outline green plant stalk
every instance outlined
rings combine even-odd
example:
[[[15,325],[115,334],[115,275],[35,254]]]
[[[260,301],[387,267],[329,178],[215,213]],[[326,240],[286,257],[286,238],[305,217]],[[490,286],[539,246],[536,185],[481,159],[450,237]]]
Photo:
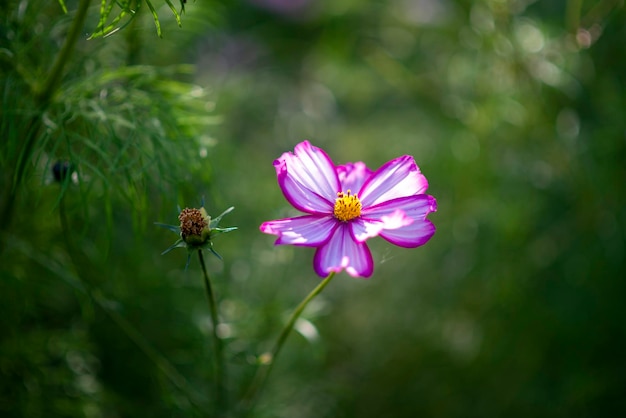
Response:
[[[49,103],[51,98],[55,91],[62,77],[63,71],[73,52],[74,48],[79,36],[82,31],[90,3],[90,0],[80,0],[76,14],[73,20],[64,43],[56,58],[51,70],[43,85],[39,90],[36,95],[37,100],[39,104],[44,104]]]
[[[570,32],[575,34],[578,30],[580,26],[580,19],[583,0],[568,0],[566,8],[566,24],[567,28]]]
[[[60,279],[69,286],[78,292],[85,295],[109,317],[137,346],[157,367],[171,383],[175,386],[186,396],[194,410],[200,413],[203,398],[178,370],[150,344],[142,334],[125,318],[112,307],[110,301],[105,298],[99,290],[88,285],[82,278],[71,273],[66,266],[57,262],[31,246],[25,241],[16,236],[11,236],[9,240],[9,246],[16,249],[34,262]]]
[[[331,272],[327,277],[318,284],[300,303],[292,313],[287,323],[283,329],[276,342],[268,360],[259,366],[247,393],[242,402],[244,410],[249,411],[252,409],[257,398],[268,377],[274,363],[294,325],[310,301],[314,299],[330,282],[335,275],[335,272]]]
[[[23,147],[18,159],[10,189],[0,215],[0,232],[5,232],[11,221],[18,190],[22,182],[27,165],[31,158],[35,146],[42,120],[41,117],[49,105],[61,79],[65,66],[70,58],[85,22],[90,0],[80,0],[76,14],[69,29],[67,36],[42,87],[34,92],[36,111],[28,123]],[[3,250],[3,244],[0,244],[0,254]]]
[[[80,263],[87,263],[86,258],[78,251],[70,235],[71,227],[67,215],[65,201],[65,190],[62,195],[59,204],[59,214],[61,227],[65,245],[77,277],[80,282],[80,287],[58,273],[63,280],[74,288],[77,293],[83,293],[105,312],[108,316],[139,349],[148,359],[152,361],[162,374],[185,395],[194,409],[199,412],[201,408],[200,395],[191,389],[190,384],[166,358],[154,348],[146,338],[124,317],[114,309],[109,308],[106,298],[102,295],[101,291],[82,275],[80,269]]]
[[[149,360],[153,362],[161,373],[187,397],[191,406],[197,411],[201,411],[201,401],[202,397],[191,386],[185,377],[158,351],[154,347],[125,317],[115,310],[107,307],[107,300],[98,291],[90,292],[89,296],[96,302],[113,321],[139,349]]]
[[[41,116],[50,104],[53,96],[59,84],[63,71],[73,52],[79,36],[83,28],[89,6],[90,0],[80,0],[77,11],[64,43],[56,58],[51,70],[42,86],[35,93],[35,100],[38,111],[31,121],[30,127],[23,150],[20,156],[14,179],[13,187],[14,191],[19,185],[22,179],[25,169],[27,163],[30,159],[34,147],[41,122]]]
[[[622,0],[605,0],[603,1],[599,1],[589,8],[585,15],[581,17],[580,26],[588,28],[595,24],[599,24],[603,19],[607,18],[614,8],[616,9],[624,6]]]
[[[217,306],[215,297],[202,252],[202,249],[198,249],[199,260],[202,268],[206,294],[207,296],[212,324],[212,331],[215,351],[214,362],[216,378],[216,405],[218,412],[222,412],[226,410],[227,404],[225,385],[225,375],[223,349],[222,341],[218,334],[218,330],[219,322]]]

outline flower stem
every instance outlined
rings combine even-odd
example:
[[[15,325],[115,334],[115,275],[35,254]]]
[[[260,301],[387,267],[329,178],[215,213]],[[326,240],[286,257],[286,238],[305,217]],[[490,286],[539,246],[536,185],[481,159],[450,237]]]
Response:
[[[36,110],[25,125],[26,126],[23,144],[17,159],[16,164],[2,209],[0,211],[0,233],[6,232],[11,222],[19,188],[23,180],[27,168],[32,156],[36,143],[39,138],[38,134],[41,126],[42,116],[50,104],[62,77],[65,66],[68,63],[83,28],[91,0],[80,0],[76,14],[69,29],[63,45],[56,57],[51,69],[42,86],[33,92]],[[0,240],[0,254],[4,249],[4,240]]]
[[[314,299],[330,282],[335,275],[335,272],[332,272],[322,281],[301,301],[292,314],[277,340],[271,353],[268,353],[268,358],[263,361],[259,366],[247,393],[243,399],[242,404],[245,411],[250,411],[253,407],[259,393],[268,377],[274,363],[286,340],[298,319],[310,301]]]
[[[84,269],[94,269],[94,267],[77,247],[71,237],[71,228],[66,209],[66,194],[63,190],[59,203],[59,213],[61,229],[67,252],[75,273],[76,281],[68,271],[51,271],[59,276],[64,282],[72,287],[76,293],[77,299],[81,304],[83,320],[90,325],[94,318],[93,305],[100,307],[103,311],[157,368],[166,378],[184,394],[195,411],[200,412],[202,398],[191,386],[184,376],[175,368],[173,364],[156,349],[137,328],[116,310],[110,307],[111,303],[106,299],[101,290],[96,287],[92,279],[87,278],[91,276],[85,273]],[[37,258],[36,262],[45,267],[51,265],[51,261],[42,261]],[[79,295],[81,294],[87,295],[88,304]],[[27,255],[30,251],[23,250]]]
[[[580,17],[582,6],[583,0],[568,0],[566,10],[566,22],[567,28],[570,32],[575,34],[578,30],[580,25]]]
[[[63,71],[74,49],[76,42],[81,34],[89,7],[90,0],[80,0],[76,14],[73,20],[62,48],[59,52],[51,69],[43,85],[36,95],[40,104],[47,104],[54,93],[63,73]]]
[[[225,385],[225,377],[222,341],[218,334],[219,321],[216,301],[209,276],[206,267],[201,248],[198,251],[199,260],[202,268],[206,293],[209,305],[211,319],[215,353],[214,359],[214,363],[216,379],[216,407],[219,412],[225,411],[227,404]]]
[[[14,182],[14,187],[20,186],[26,165],[29,162],[41,122],[41,116],[50,104],[63,75],[63,71],[71,56],[83,28],[90,2],[90,0],[81,0],[63,45],[56,57],[51,69],[42,86],[35,91],[35,95],[36,105],[39,109],[41,114],[36,114],[32,120],[32,126],[26,139],[22,154],[19,159]]]

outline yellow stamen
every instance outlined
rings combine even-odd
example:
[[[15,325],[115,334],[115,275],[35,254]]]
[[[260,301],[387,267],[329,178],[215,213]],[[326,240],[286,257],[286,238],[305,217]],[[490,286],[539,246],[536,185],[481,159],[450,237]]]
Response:
[[[356,195],[351,195],[351,191],[349,189],[346,193],[338,192],[334,207],[334,215],[338,220],[343,221],[348,221],[360,216],[362,206],[360,201]]]

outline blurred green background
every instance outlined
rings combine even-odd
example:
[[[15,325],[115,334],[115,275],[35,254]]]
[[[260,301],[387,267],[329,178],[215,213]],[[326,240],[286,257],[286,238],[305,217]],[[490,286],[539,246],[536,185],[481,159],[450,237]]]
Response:
[[[228,363],[228,392],[233,405],[251,381],[256,356],[270,349],[290,311],[320,280],[312,270],[313,249],[273,246],[274,237],[259,233],[259,223],[294,213],[277,186],[272,160],[305,138],[326,150],[336,163],[364,161],[373,169],[402,154],[412,154],[429,182],[440,209],[429,216],[438,230],[427,246],[403,250],[378,239],[370,240],[376,271],[369,281],[340,274],[311,305],[284,348],[252,417],[612,417],[626,414],[625,238],[626,234],[626,16],[622,1],[442,0],[239,0],[187,2],[180,29],[168,6],[154,1],[164,36],[160,39],[145,3],[135,18],[110,37],[86,40],[97,25],[100,5],[94,2],[55,94],[41,111],[36,87],[51,72],[78,4],[68,0],[66,15],[57,2],[2,0],[0,47],[2,110],[1,162],[2,248],[0,255],[0,415],[4,417],[152,417],[213,416],[211,324],[197,258],[185,272],[185,250],[160,255],[177,237],[152,222],[177,223],[177,206],[199,207],[201,199],[212,216],[234,205],[221,224],[240,228],[214,240],[223,260],[207,259],[220,306]],[[73,179],[55,183],[52,171],[55,161],[70,161],[77,170]],[[23,179],[14,187],[19,158],[26,160]],[[26,138],[33,137],[32,153],[24,152]]]

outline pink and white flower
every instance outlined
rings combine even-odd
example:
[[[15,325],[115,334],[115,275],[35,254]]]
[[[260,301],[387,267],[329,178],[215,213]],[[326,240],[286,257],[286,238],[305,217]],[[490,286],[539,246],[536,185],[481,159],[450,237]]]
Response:
[[[425,244],[434,235],[435,227],[425,216],[437,209],[435,197],[424,194],[429,184],[412,157],[407,155],[391,160],[375,171],[370,170],[362,161],[336,166],[324,151],[305,141],[297,145],[293,153],[287,152],[274,162],[279,185],[285,197],[293,207],[307,214],[302,216],[264,222],[260,227],[261,232],[277,235],[276,245],[289,245],[315,247],[314,268],[317,274],[322,277],[344,270],[353,277],[370,277],[373,272],[373,261],[371,253],[365,242],[368,238],[379,236],[398,246],[412,248]]]

